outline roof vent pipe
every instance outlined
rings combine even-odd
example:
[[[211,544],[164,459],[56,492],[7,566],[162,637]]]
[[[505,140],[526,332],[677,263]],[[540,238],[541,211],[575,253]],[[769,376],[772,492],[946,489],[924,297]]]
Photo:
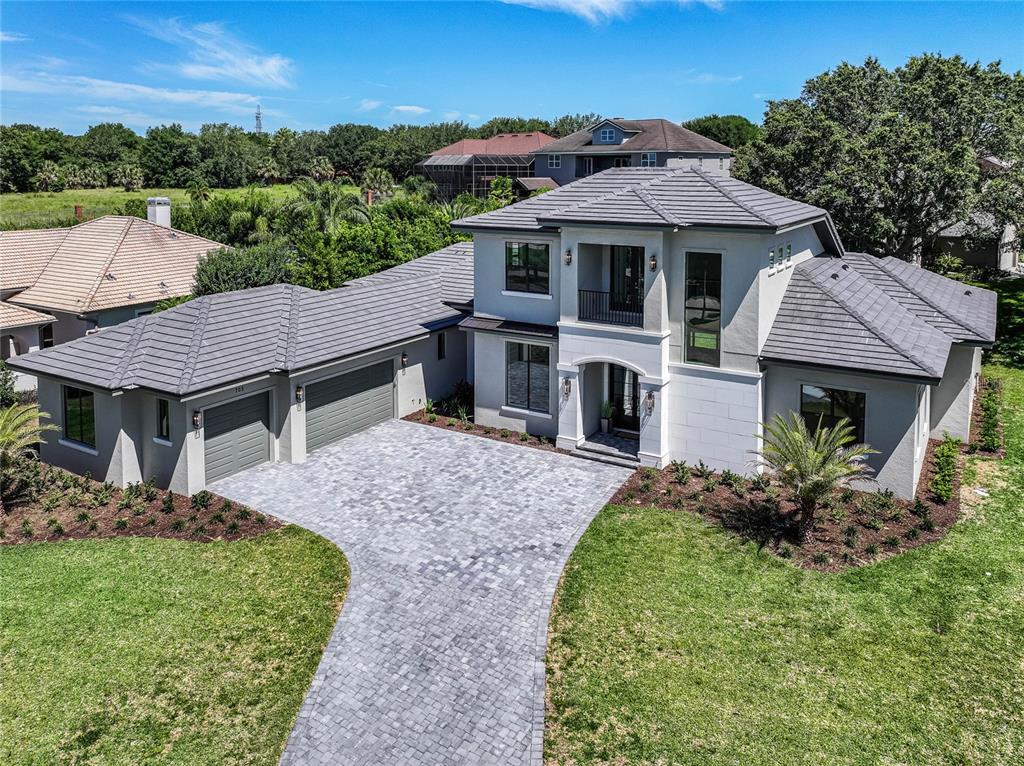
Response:
[[[147,199],[147,221],[169,229],[171,226],[171,200],[167,197],[151,197]]]

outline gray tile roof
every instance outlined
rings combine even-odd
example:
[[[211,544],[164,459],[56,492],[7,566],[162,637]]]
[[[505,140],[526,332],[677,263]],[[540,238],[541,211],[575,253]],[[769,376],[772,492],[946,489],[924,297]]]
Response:
[[[566,153],[592,153],[596,154],[651,151],[686,152],[712,154],[732,154],[732,149],[668,120],[660,119],[622,120],[621,119],[603,120],[615,124],[628,133],[636,133],[620,144],[592,144],[593,132],[597,125],[593,125],[550,143],[534,151],[535,154]]]
[[[839,238],[826,212],[820,208],[788,199],[727,176],[712,174],[696,168],[666,168],[624,168],[612,169],[578,180],[542,195],[497,210],[458,220],[453,225],[464,230],[539,230],[571,223],[665,227],[705,226],[752,228],[773,230],[803,222],[824,221],[837,254],[841,253]]]
[[[880,258],[862,253],[847,253],[845,259],[866,278],[914,314],[942,331],[956,341],[984,344],[991,344],[995,340],[997,296],[993,291],[961,283],[893,257]]]
[[[430,330],[455,324],[465,315],[448,303],[465,299],[467,262],[471,298],[472,258],[466,256],[466,242],[404,265],[333,290],[319,292],[289,285],[276,285],[198,298],[169,310],[123,323],[86,337],[12,359],[11,366],[27,372],[60,377],[111,390],[140,387],[180,396],[195,393],[269,372],[299,370],[423,335]],[[458,268],[444,267],[457,262]]]
[[[473,301],[473,242],[465,241],[456,243],[429,254],[392,268],[348,282],[349,285],[360,285],[377,284],[406,278],[411,275],[437,274],[441,278],[442,288],[442,299],[453,304],[465,304]]]
[[[952,341],[945,333],[907,309],[842,258],[816,257],[798,264],[794,269],[780,308],[761,353],[763,360],[843,368],[858,371],[916,378],[933,383],[942,377]]]

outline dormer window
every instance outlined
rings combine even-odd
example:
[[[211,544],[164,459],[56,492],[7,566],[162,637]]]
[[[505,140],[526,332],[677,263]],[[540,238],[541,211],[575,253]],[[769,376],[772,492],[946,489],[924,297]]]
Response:
[[[613,143],[615,140],[615,133],[614,129],[610,128],[602,128],[600,131],[600,137],[599,139],[601,143]]]

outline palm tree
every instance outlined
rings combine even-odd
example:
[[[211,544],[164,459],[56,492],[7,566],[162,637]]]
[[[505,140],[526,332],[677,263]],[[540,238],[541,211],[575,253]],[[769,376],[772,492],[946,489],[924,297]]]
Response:
[[[770,423],[764,425],[763,448],[756,453],[760,464],[774,472],[782,484],[789,489],[800,510],[799,527],[801,536],[805,536],[813,527],[815,513],[827,495],[856,478],[865,476],[871,470],[864,462],[867,455],[878,453],[866,444],[851,444],[854,440],[854,431],[848,419],[844,418],[830,428],[819,425],[812,434],[801,415],[790,411],[788,419],[777,413]]]
[[[211,193],[209,185],[203,179],[197,179],[190,182],[187,188],[187,194],[192,205],[196,207],[201,207],[209,200]]]
[[[371,202],[373,196],[387,196],[391,194],[395,183],[393,177],[386,169],[380,168],[370,168],[364,174],[362,181],[361,188],[364,193]]]
[[[344,184],[337,182],[329,182],[319,183],[310,178],[300,178],[294,182],[293,187],[297,195],[289,204],[290,208],[312,217],[318,230],[327,234],[336,234],[344,223],[365,223],[369,221],[369,211],[359,196],[346,189]]]
[[[34,455],[32,448],[41,441],[43,432],[59,430],[57,426],[42,420],[50,418],[49,413],[41,412],[36,404],[24,404],[0,409],[0,515],[4,512],[5,502],[18,494],[20,487],[13,470],[18,461]]]

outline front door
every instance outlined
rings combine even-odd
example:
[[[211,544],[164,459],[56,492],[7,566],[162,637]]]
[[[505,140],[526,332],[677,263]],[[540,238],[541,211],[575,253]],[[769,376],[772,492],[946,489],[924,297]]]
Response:
[[[614,407],[613,420],[614,427],[626,430],[635,431],[639,430],[639,383],[636,373],[626,368],[616,365],[609,364],[609,400]]]

